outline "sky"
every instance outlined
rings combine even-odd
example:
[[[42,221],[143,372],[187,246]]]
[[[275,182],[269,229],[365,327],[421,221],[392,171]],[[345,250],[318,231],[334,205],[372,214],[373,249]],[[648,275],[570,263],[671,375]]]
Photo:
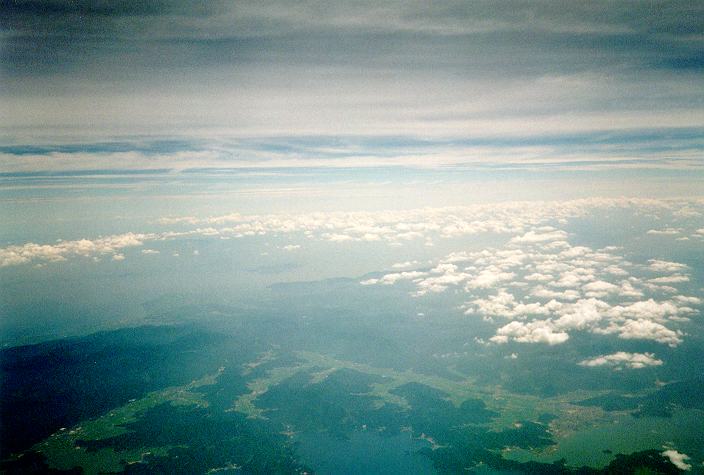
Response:
[[[350,169],[438,171],[534,170],[547,173],[557,170],[652,174],[701,177],[704,142],[704,6],[699,2],[362,2],[248,2],[3,0],[0,4],[0,171],[3,175],[150,170],[180,173],[196,170],[265,170],[280,174],[295,169]]]

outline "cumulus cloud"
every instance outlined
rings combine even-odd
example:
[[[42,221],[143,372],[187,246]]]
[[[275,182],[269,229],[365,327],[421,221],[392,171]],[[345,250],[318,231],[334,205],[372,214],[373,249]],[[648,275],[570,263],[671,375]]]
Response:
[[[427,273],[418,271],[409,271],[407,272],[403,272],[387,274],[379,278],[374,278],[365,280],[360,282],[363,285],[375,285],[373,284],[392,285],[403,280],[410,280],[418,278],[427,275]]]
[[[659,229],[651,229],[647,231],[647,234],[652,235],[676,235],[681,233],[682,232],[682,228],[677,228],[667,227],[669,228]]]
[[[689,269],[687,265],[675,262],[663,260],[653,259],[649,259],[649,267],[652,271],[659,272],[680,272]]]
[[[605,273],[617,276],[627,276],[628,272],[621,268],[615,265],[609,265],[603,269]]]
[[[456,286],[470,278],[471,275],[460,270],[456,265],[448,263],[441,263],[430,271],[430,276],[417,280],[416,284],[418,288],[416,295],[423,295],[429,292],[435,293],[442,292],[450,286]]]
[[[412,295],[421,296],[431,292],[441,292],[459,284],[469,297],[463,308],[466,314],[479,316],[490,322],[497,318],[512,321],[500,327],[489,341],[495,343],[516,342],[558,344],[567,340],[571,332],[588,332],[598,335],[614,335],[622,339],[642,339],[677,347],[686,334],[676,327],[698,311],[693,307],[701,303],[698,298],[679,294],[675,285],[690,280],[682,271],[689,269],[685,264],[652,258],[645,264],[631,263],[618,254],[621,248],[610,246],[595,250],[585,246],[572,246],[566,239],[568,234],[551,226],[533,226],[529,231],[515,234],[503,248],[488,248],[477,251],[454,252],[441,259],[426,275],[411,274],[416,290]],[[368,280],[363,283],[392,284],[403,277],[398,273],[390,273],[384,277]],[[643,279],[630,274],[661,274]],[[671,294],[668,298],[643,297],[647,294],[654,295]]]
[[[515,297],[504,289],[500,289],[496,295],[492,295],[484,299],[477,299],[473,301],[465,313],[468,314],[478,314],[490,317],[500,317],[508,319],[517,318],[524,318],[530,315],[549,315],[562,306],[562,304],[553,300],[544,305],[536,302],[530,303],[525,303],[517,301]]]
[[[56,262],[63,261],[70,257],[80,256],[85,257],[93,257],[103,255],[120,256],[119,251],[126,248],[140,246],[146,241],[157,239],[157,234],[146,234],[126,233],[118,235],[107,236],[92,240],[86,239],[67,241],[61,241],[55,244],[48,244],[42,245],[31,243],[10,246],[0,249],[0,267],[16,265],[39,261]],[[120,260],[119,256],[114,260]]]
[[[680,274],[674,274],[672,275],[649,279],[648,282],[655,284],[667,284],[687,282],[690,280],[688,276]]]
[[[500,344],[506,343],[510,340],[522,343],[546,343],[550,345],[561,344],[569,339],[568,333],[560,331],[556,331],[551,321],[537,320],[536,321],[524,322],[514,321],[498,329],[495,336],[489,339],[493,342]]]
[[[644,295],[642,290],[635,288],[633,284],[627,280],[621,281],[621,286],[618,292],[618,296],[625,298],[640,298]]]
[[[275,234],[302,232],[312,238],[319,238],[335,242],[354,241],[384,241],[394,245],[410,240],[426,241],[435,237],[450,238],[487,233],[514,235],[514,243],[538,243],[544,245],[564,246],[565,232],[543,224],[553,220],[560,220],[583,215],[593,208],[620,206],[624,207],[639,206],[648,207],[656,205],[651,201],[627,199],[586,199],[566,202],[517,202],[482,204],[441,208],[428,208],[390,212],[386,211],[368,212],[333,212],[290,215],[241,215],[236,213],[203,218],[187,217],[162,219],[162,224],[180,224],[199,225],[201,234],[208,231],[234,237],[271,233]]]
[[[645,264],[633,264],[618,254],[621,248],[610,246],[595,250],[585,246],[573,246],[567,241],[565,232],[549,226],[533,226],[529,231],[518,234],[508,240],[505,248],[454,252],[444,258],[425,276],[419,275],[413,281],[417,288],[414,295],[421,296],[429,292],[441,292],[452,286],[462,283],[464,292],[471,296],[463,307],[466,314],[480,316],[491,323],[496,318],[512,321],[500,327],[489,341],[493,343],[519,342],[557,344],[567,340],[571,332],[589,332],[596,335],[614,335],[619,338],[649,340],[675,347],[681,343],[685,333],[677,328],[677,324],[688,321],[689,316],[698,312],[693,306],[701,304],[700,298],[678,294],[675,285],[686,281],[690,278],[681,272],[689,268],[684,264],[652,258]],[[672,295],[667,299],[643,298],[653,292]],[[397,279],[392,272],[386,282],[382,278],[366,283],[392,283]],[[645,279],[630,274],[634,272],[641,275],[651,273],[666,274]]]
[[[585,282],[589,282],[594,278],[593,274],[583,272],[587,269],[581,268],[583,269],[574,269],[562,273],[557,281],[550,282],[549,286],[560,288],[573,288],[580,287]]]
[[[632,318],[662,321],[667,317],[689,312],[688,307],[683,307],[672,301],[658,302],[651,298],[647,300],[635,302],[627,305],[618,305],[609,309],[609,315],[614,318]]]
[[[395,269],[399,269],[404,268],[411,267],[419,264],[419,261],[415,260],[411,261],[407,261],[398,263],[394,263],[391,267]]]
[[[631,339],[652,340],[673,347],[679,345],[682,341],[683,332],[676,330],[672,330],[659,323],[644,319],[632,320],[630,319],[623,322],[612,321],[608,327],[595,329],[596,333],[610,334],[615,333],[622,339]]]
[[[535,297],[549,299],[556,299],[564,301],[575,301],[579,299],[581,295],[579,291],[575,290],[571,290],[557,291],[545,288],[546,287],[538,286],[531,289],[531,295]]]
[[[662,360],[657,359],[653,353],[631,353],[622,351],[611,354],[598,356],[594,358],[581,361],[579,365],[587,367],[597,367],[606,366],[611,367],[617,370],[625,368],[634,369],[640,369],[655,366],[659,366],[663,364]]]
[[[554,323],[555,327],[564,330],[582,330],[593,327],[605,317],[605,310],[609,307],[605,302],[592,298],[587,300],[581,300],[572,305],[564,306],[560,317]]]
[[[604,297],[611,293],[618,292],[621,288],[614,284],[601,280],[595,280],[597,281],[590,282],[584,285],[583,288],[587,297]]]
[[[563,231],[550,228],[543,228],[536,231],[533,230],[529,231],[521,236],[517,236],[511,239],[511,243],[541,243],[549,241],[559,241],[564,239],[567,237],[567,233]]]
[[[547,274],[536,273],[532,273],[523,277],[523,280],[530,282],[536,281],[539,282],[544,282],[553,280],[555,278],[551,275]]]
[[[672,449],[662,451],[662,455],[668,458],[671,462],[674,465],[681,470],[686,471],[692,470],[692,465],[685,462],[691,458],[687,455]]]
[[[488,288],[496,286],[497,284],[509,281],[514,278],[516,274],[512,272],[503,272],[500,268],[492,266],[484,269],[477,275],[467,282],[467,287],[471,289],[478,288]]]
[[[677,301],[678,303],[685,304],[698,305],[702,304],[702,299],[692,296],[676,295],[678,296],[673,297],[673,300]]]

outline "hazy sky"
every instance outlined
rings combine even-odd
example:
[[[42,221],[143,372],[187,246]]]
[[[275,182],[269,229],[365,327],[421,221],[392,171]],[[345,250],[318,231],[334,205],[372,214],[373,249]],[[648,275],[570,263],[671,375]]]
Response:
[[[704,3],[693,1],[669,2],[250,2],[2,0],[0,10],[0,105],[0,172],[51,170],[148,168],[364,166],[559,166],[699,169],[704,143]]]

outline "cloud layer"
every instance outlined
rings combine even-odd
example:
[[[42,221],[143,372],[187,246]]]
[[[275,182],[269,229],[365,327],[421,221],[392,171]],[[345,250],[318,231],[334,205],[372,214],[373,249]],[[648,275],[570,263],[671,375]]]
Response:
[[[352,151],[356,162],[422,164],[576,161],[595,166],[637,163],[641,166],[691,166],[701,154],[704,122],[700,98],[703,92],[701,44],[704,10],[695,2],[676,2],[663,9],[646,3],[616,2],[598,6],[573,1],[558,8],[551,2],[384,2],[327,2],[324,10],[315,2],[192,2],[188,1],[94,2],[59,0],[20,0],[2,3],[0,48],[3,142],[28,146],[78,140],[84,153],[65,154],[57,145],[49,155],[37,154],[32,161],[5,155],[3,170],[92,169],[138,163],[143,137],[197,137],[204,145],[195,157],[189,144],[171,154],[160,154],[161,168],[179,167],[183,162],[217,167],[228,161],[263,162],[270,157],[305,161],[305,155],[290,157],[279,153],[280,139],[317,138],[320,159],[331,149]],[[400,144],[391,160],[377,149],[344,142],[348,137],[384,137]],[[137,136],[133,149],[97,155],[90,150],[102,140]],[[451,139],[424,150],[423,140]],[[223,148],[223,138],[238,141]]]
[[[580,264],[593,264],[588,258],[595,259],[606,275],[623,277],[629,274],[606,249],[600,252],[569,245],[566,231],[546,225],[564,223],[570,219],[587,216],[596,210],[627,209],[637,213],[668,213],[674,216],[683,209],[691,213],[704,208],[704,199],[664,200],[626,198],[591,198],[571,201],[536,201],[493,203],[454,207],[413,209],[402,211],[326,212],[294,214],[248,215],[237,213],[206,217],[186,216],[160,218],[159,224],[170,229],[148,233],[132,232],[96,238],[40,244],[32,243],[17,244],[0,248],[0,268],[32,262],[52,262],[64,260],[72,256],[97,257],[118,253],[125,248],[139,246],[149,242],[197,236],[206,238],[235,239],[253,236],[299,234],[302,238],[341,243],[379,242],[398,247],[416,240],[432,246],[433,241],[479,235],[506,236],[507,248],[503,250],[487,249],[479,255],[471,255],[461,251],[448,256],[427,274],[418,292],[438,291],[465,281],[468,288],[492,288],[516,278],[514,267],[533,257],[547,260],[534,266],[522,276],[526,283],[534,284],[534,297],[560,297],[574,300],[577,295],[572,287],[582,283],[585,297],[602,297],[618,291],[621,295],[642,296],[642,291],[635,289],[630,281],[622,280],[618,285],[590,275]],[[657,290],[688,281],[687,265],[652,258],[645,267],[654,273],[642,286]],[[488,265],[470,274],[456,264],[466,261],[472,257]],[[532,247],[558,256],[525,253],[524,249]],[[688,231],[692,239],[704,240],[704,234],[698,232],[696,227]],[[419,263],[415,260],[397,264],[398,268],[411,267]],[[286,244],[285,250],[296,250],[300,244]],[[387,280],[399,279],[390,274]],[[574,260],[568,264],[557,260]],[[144,250],[146,255],[154,250]]]
[[[687,326],[702,305],[702,298],[691,293],[695,275],[687,264],[655,257],[635,262],[628,259],[623,248],[612,246],[597,248],[573,244],[567,225],[574,219],[593,219],[598,213],[611,212],[647,216],[650,220],[677,225],[678,234],[642,232],[642,239],[673,240],[684,234],[693,240],[704,241],[697,231],[704,201],[696,199],[655,200],[643,199],[590,199],[558,202],[513,202],[388,212],[324,212],[289,215],[249,215],[234,213],[206,217],[194,216],[166,217],[158,221],[163,230],[146,233],[131,232],[89,239],[59,241],[49,244],[23,243],[0,248],[0,267],[9,272],[12,267],[30,264],[38,266],[53,265],[70,259],[111,260],[116,266],[133,259],[169,258],[159,251],[160,242],[195,238],[225,240],[274,236],[287,239],[277,248],[282,253],[315,252],[317,242],[344,248],[374,245],[397,247],[467,242],[464,237],[488,237],[498,245],[472,250],[458,250],[429,261],[408,253],[409,260],[389,266],[390,270],[360,280],[362,286],[405,286],[410,298],[421,299],[451,291],[465,302],[461,308],[467,318],[482,318],[494,331],[485,337],[488,345],[505,345],[528,344],[563,345],[579,334],[630,344],[654,344],[677,348],[687,337]],[[608,367],[615,370],[654,367],[664,364],[651,353],[619,351],[579,361],[583,367]]]

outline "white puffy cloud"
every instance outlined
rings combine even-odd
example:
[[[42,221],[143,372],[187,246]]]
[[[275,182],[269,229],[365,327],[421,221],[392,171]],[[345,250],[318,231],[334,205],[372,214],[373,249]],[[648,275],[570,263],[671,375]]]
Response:
[[[562,305],[554,300],[545,305],[535,302],[526,304],[522,302],[518,302],[512,294],[508,293],[505,289],[501,289],[496,295],[492,295],[485,299],[477,299],[471,302],[472,304],[464,313],[469,314],[474,313],[490,317],[500,317],[509,319],[516,318],[524,318],[530,315],[549,315]]]
[[[388,285],[392,285],[398,282],[398,281],[415,279],[427,275],[427,273],[418,271],[406,271],[408,272],[403,272],[386,274],[379,278],[374,278],[365,280],[359,283],[363,285],[372,285],[377,284]]]
[[[587,297],[604,297],[609,294],[620,291],[620,287],[612,283],[601,280],[590,282],[584,285],[583,288]]]
[[[119,255],[119,251],[125,248],[140,246],[146,241],[157,239],[157,234],[146,234],[126,233],[103,237],[92,240],[84,239],[69,241],[60,241],[56,244],[42,245],[31,243],[10,246],[0,249],[0,267],[16,265],[37,261],[59,262],[75,256],[92,257],[103,255]],[[116,260],[120,260],[119,256]]]
[[[541,243],[549,241],[559,241],[564,239],[567,237],[567,233],[563,231],[550,228],[544,228],[539,230],[532,230],[527,232],[521,236],[517,236],[511,239],[511,243]]]
[[[642,291],[634,287],[632,283],[626,280],[621,282],[621,286],[618,292],[619,296],[626,298],[640,298],[644,295]]]
[[[662,321],[669,316],[676,316],[682,312],[682,307],[671,301],[658,302],[651,298],[647,300],[635,302],[627,305],[619,305],[612,307],[609,311],[610,316],[616,318],[631,318],[653,320],[658,321]],[[684,313],[690,313],[686,309]]]
[[[470,297],[464,306],[466,315],[477,315],[492,323],[495,318],[513,320],[500,327],[489,341],[493,343],[519,342],[557,344],[567,340],[571,332],[587,332],[598,335],[614,335],[622,339],[640,339],[653,341],[675,347],[680,344],[685,334],[676,327],[698,311],[691,307],[701,303],[698,298],[677,295],[677,288],[672,286],[689,278],[681,272],[687,269],[687,265],[653,258],[645,264],[633,264],[616,253],[622,248],[610,246],[595,250],[585,246],[572,246],[565,239],[567,234],[553,227],[541,226],[511,238],[504,248],[454,252],[442,259],[428,273],[413,280],[417,290],[414,295],[421,296],[429,292],[440,292],[464,282],[464,290]],[[650,292],[673,294],[664,300],[643,297]],[[667,274],[646,279],[632,276],[631,272],[646,274],[654,272]],[[387,274],[389,281],[382,278],[364,283],[388,283],[396,281],[396,274]]]
[[[555,278],[551,275],[547,274],[536,273],[532,273],[523,277],[523,280],[530,282],[536,281],[539,282],[544,282],[553,280]]]
[[[690,296],[678,295],[674,297],[673,296],[673,300],[677,301],[678,303],[690,305],[699,305],[702,303],[702,299],[701,299],[697,297]]]
[[[686,471],[691,471],[692,465],[685,462],[691,458],[687,455],[672,449],[662,451],[662,455],[668,458],[671,462],[674,465],[681,470]]]
[[[669,228],[657,229],[651,229],[647,231],[647,234],[652,235],[676,235],[682,232],[682,228],[677,228],[667,227]]]
[[[649,259],[649,267],[652,271],[659,272],[673,272],[680,272],[689,269],[687,265],[680,263],[669,261],[654,259]]]
[[[609,265],[603,269],[603,272],[613,275],[618,276],[627,276],[628,272],[621,268],[615,265]]]
[[[649,279],[648,282],[655,284],[667,284],[687,282],[690,280],[688,276],[680,274],[675,274],[656,278]]]
[[[524,322],[514,321],[498,329],[495,336],[489,339],[493,342],[501,344],[511,340],[523,343],[546,343],[550,345],[561,344],[569,339],[568,333],[561,331],[556,331],[551,321],[547,320],[536,320],[529,322]]]
[[[558,319],[554,323],[556,328],[564,330],[582,330],[594,327],[597,324],[605,317],[605,310],[609,307],[605,302],[592,298],[587,300],[581,300],[572,305],[566,306]]]
[[[683,334],[680,330],[672,330],[659,323],[643,319],[634,320],[630,319],[623,322],[612,322],[607,328],[595,330],[599,333],[609,334],[616,333],[620,339],[635,339],[650,340],[665,344],[671,347],[675,347],[681,343]]]
[[[535,297],[549,299],[556,299],[564,301],[575,301],[579,299],[581,295],[579,291],[575,290],[571,290],[557,291],[545,288],[546,287],[538,286],[532,289],[530,294]]]
[[[398,269],[411,267],[419,264],[419,261],[415,260],[411,261],[407,261],[393,264],[391,267],[395,269]]]
[[[516,274],[512,272],[505,272],[495,266],[491,266],[484,269],[477,275],[467,282],[467,288],[473,289],[480,288],[488,288],[496,286],[497,284],[509,281],[514,278]]]
[[[562,273],[557,281],[550,282],[549,286],[560,288],[576,288],[582,286],[583,283],[592,281],[594,278],[593,274],[583,272],[588,269],[580,268],[582,269],[574,269]]]
[[[612,354],[599,356],[594,358],[581,361],[579,365],[587,367],[593,367],[608,366],[617,369],[629,368],[630,369],[640,369],[655,366],[659,366],[663,364],[662,360],[657,359],[653,353],[639,353],[617,352]]]
[[[430,276],[416,280],[416,284],[418,288],[416,295],[423,295],[429,292],[437,293],[445,290],[450,286],[455,286],[465,281],[470,277],[469,273],[459,271],[458,266],[448,263],[442,263],[430,270]]]

